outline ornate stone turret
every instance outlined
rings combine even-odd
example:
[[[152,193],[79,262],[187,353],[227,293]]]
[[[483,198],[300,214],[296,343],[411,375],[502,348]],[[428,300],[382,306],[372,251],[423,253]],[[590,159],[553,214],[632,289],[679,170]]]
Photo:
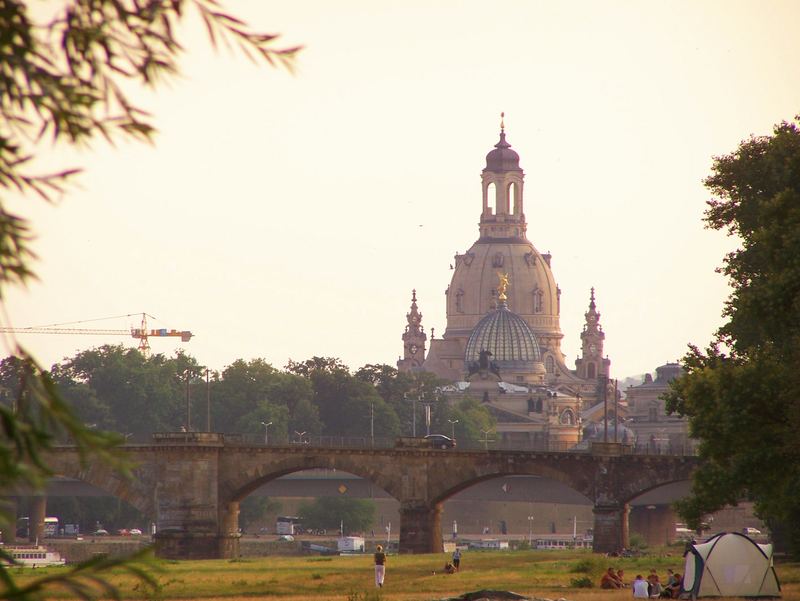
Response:
[[[506,141],[503,118],[505,113],[501,113],[501,125],[500,140],[486,156],[486,166],[482,173],[483,208],[480,220],[480,240],[485,241],[492,239],[511,240],[525,243],[526,224],[523,209],[524,172],[519,165],[519,156]]]
[[[594,288],[592,286],[590,296],[589,310],[585,313],[585,325],[580,335],[582,343],[581,355],[576,361],[576,370],[579,377],[585,379],[593,380],[603,376],[609,377],[610,372],[610,360],[603,357],[603,347],[605,335],[599,322],[600,314],[596,309]]]
[[[399,371],[408,372],[420,368],[425,359],[427,335],[421,325],[422,315],[417,308],[416,290],[412,290],[412,301],[410,311],[407,315],[407,323],[402,338],[404,345],[404,354],[403,358],[398,360],[397,366]]]

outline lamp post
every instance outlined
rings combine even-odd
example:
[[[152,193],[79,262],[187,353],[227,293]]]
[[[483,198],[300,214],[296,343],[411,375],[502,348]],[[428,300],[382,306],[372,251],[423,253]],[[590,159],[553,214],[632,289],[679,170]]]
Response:
[[[426,426],[426,435],[430,435],[431,415],[431,403],[422,402],[424,409],[425,420]]]
[[[528,539],[529,548],[532,548],[532,532],[534,517],[533,515],[528,515],[527,518],[529,525],[529,541]]]
[[[192,374],[191,370],[187,369],[184,373],[185,378],[186,392],[186,430],[187,432],[191,431],[191,414],[190,391],[190,378]]]
[[[416,412],[417,402],[422,399],[415,397],[412,399],[408,399],[406,393],[404,393],[404,400],[410,400],[412,403],[412,436],[415,437],[417,436],[416,431]]]
[[[448,420],[448,421],[451,425],[451,437],[454,441],[455,439],[454,431],[455,427],[455,424],[460,422],[459,421],[458,419],[453,420],[449,419]]]
[[[205,373],[206,377],[207,407],[207,418],[206,431],[211,433],[211,421],[210,398],[210,381],[209,377],[210,371],[207,367]]]
[[[492,440],[488,439],[488,434],[494,431],[490,429],[488,430],[481,430],[482,434],[483,432],[483,437],[481,441],[482,442],[484,443],[485,450],[488,450],[488,443],[490,442],[494,442],[494,440]]]
[[[274,423],[271,421],[267,423],[263,421],[261,421],[261,426],[262,424],[265,428],[264,445],[268,445],[268,428]]]
[[[302,432],[296,431],[293,432],[298,436],[298,443],[301,444],[303,443],[303,436],[308,432],[304,431]]]

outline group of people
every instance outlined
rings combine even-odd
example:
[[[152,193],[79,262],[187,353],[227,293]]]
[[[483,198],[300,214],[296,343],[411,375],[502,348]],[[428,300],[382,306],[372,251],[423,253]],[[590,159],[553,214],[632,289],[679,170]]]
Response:
[[[668,578],[666,583],[662,583],[655,569],[651,569],[646,579],[641,575],[637,575],[634,581],[629,585],[625,580],[624,571],[609,567],[602,577],[599,586],[604,589],[617,589],[631,587],[634,598],[678,598],[681,590],[682,578],[680,574],[675,574],[672,569],[667,570]]]
[[[375,583],[378,588],[382,588],[385,576],[386,556],[381,545],[377,545],[374,555],[375,573]],[[457,547],[452,556],[452,560],[447,562],[444,567],[444,573],[449,574],[454,574],[460,570],[461,552]]]

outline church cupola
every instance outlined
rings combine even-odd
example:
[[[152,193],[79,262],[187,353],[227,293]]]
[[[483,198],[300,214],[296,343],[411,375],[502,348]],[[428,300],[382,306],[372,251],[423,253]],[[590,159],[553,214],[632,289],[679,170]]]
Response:
[[[523,196],[524,174],[519,165],[519,156],[507,141],[504,129],[504,113],[501,113],[501,123],[500,140],[486,156],[486,166],[482,173],[482,189],[483,205],[480,222],[480,240],[505,239],[525,242],[526,226],[523,208]]]
[[[581,357],[576,360],[577,375],[582,379],[594,380],[602,376],[608,377],[610,370],[610,360],[603,357],[603,346],[605,335],[600,324],[600,314],[596,309],[594,288],[591,287],[589,308],[585,315],[585,322],[583,330],[580,336],[582,343]]]
[[[418,309],[416,295],[416,290],[412,290],[412,301],[410,310],[407,314],[407,323],[402,338],[404,345],[404,353],[403,358],[399,359],[397,365],[399,371],[407,372],[420,368],[425,359],[427,335],[421,325],[422,315]]]

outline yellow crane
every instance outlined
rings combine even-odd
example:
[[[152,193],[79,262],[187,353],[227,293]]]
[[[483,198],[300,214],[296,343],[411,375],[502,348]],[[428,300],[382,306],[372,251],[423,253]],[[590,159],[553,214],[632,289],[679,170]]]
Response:
[[[119,329],[64,328],[60,326],[72,325],[96,321],[139,315],[139,313],[113,317],[33,327],[0,327],[0,333],[29,334],[93,335],[128,335],[139,340],[138,350],[146,357],[150,354],[149,337],[179,337],[182,342],[189,342],[193,336],[192,331],[168,329],[148,329],[147,318],[156,319],[151,315],[141,312],[141,324],[140,328]]]

